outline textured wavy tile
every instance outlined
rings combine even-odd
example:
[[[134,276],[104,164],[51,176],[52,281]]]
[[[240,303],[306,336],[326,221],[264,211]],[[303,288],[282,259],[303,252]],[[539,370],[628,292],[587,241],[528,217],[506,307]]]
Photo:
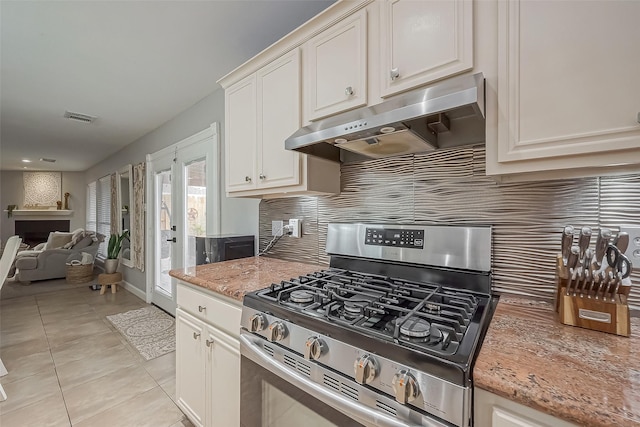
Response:
[[[263,248],[271,238],[271,219],[303,218],[303,239],[282,239],[270,253],[273,257],[326,264],[329,259],[325,253],[327,224],[334,222],[353,222],[460,225],[476,224],[493,225],[493,288],[500,292],[552,298],[555,291],[555,258],[560,249],[560,232],[565,225],[590,226],[597,229],[601,224],[616,231],[619,224],[640,224],[640,175],[503,184],[485,176],[485,150],[483,146],[469,146],[417,155],[367,161],[343,165],[341,179],[342,193],[336,196],[295,198],[263,201],[260,207],[260,244]],[[640,270],[635,270],[631,277],[635,285],[630,300],[634,306],[640,307]]]

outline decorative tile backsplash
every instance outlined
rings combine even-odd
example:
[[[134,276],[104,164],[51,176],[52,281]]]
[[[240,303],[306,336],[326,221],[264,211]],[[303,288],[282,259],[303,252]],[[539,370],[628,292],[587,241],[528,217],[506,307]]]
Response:
[[[341,165],[341,195],[263,200],[260,205],[260,248],[264,248],[271,238],[271,221],[302,218],[302,239],[282,238],[269,252],[269,256],[298,261],[328,264],[329,259],[325,252],[327,224],[334,222],[350,222],[453,225],[493,225],[493,287],[498,292],[553,298],[555,289],[555,256],[560,250],[560,234],[565,225],[611,228],[615,234],[621,224],[640,225],[640,174],[611,177],[599,177],[538,182],[512,183],[499,183],[485,176],[485,146],[468,146],[460,148]],[[634,284],[630,299],[633,308],[640,308],[640,269],[635,269],[631,277]]]

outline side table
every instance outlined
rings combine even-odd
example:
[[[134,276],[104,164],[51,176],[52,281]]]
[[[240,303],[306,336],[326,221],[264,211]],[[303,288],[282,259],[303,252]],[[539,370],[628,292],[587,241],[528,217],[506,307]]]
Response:
[[[100,294],[103,295],[107,288],[107,286],[111,285],[111,292],[115,294],[117,290],[117,286],[122,280],[122,273],[116,272],[117,273],[105,274],[107,273],[99,274],[98,278],[98,282],[101,286]]]

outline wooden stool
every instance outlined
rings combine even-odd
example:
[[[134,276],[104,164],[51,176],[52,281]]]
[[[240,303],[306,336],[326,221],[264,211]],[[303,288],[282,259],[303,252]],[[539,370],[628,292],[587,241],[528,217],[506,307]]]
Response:
[[[117,273],[105,274],[107,273],[99,274],[98,278],[98,282],[101,286],[100,294],[103,295],[106,290],[108,285],[111,285],[111,292],[115,294],[117,290],[117,286],[122,280],[122,273],[116,272]]]

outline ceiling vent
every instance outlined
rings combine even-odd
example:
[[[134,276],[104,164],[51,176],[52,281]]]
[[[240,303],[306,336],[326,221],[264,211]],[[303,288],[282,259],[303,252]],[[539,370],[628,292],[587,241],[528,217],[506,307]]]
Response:
[[[69,119],[72,120],[80,121],[86,123],[90,123],[94,122],[97,118],[97,117],[84,114],[67,111],[65,111],[64,117]]]
[[[56,161],[56,159],[42,158],[40,158],[40,161],[52,163],[55,163]]]

